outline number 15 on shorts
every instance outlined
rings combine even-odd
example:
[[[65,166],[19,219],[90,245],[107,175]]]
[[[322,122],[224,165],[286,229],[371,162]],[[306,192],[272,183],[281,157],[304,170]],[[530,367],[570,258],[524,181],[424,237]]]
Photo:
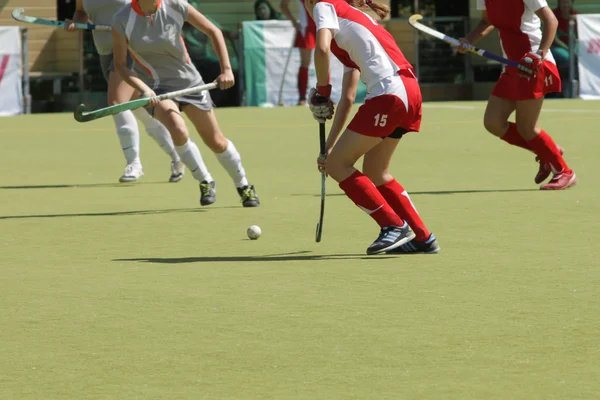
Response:
[[[386,114],[376,114],[374,118],[375,122],[374,121],[374,126],[385,127],[387,123],[387,119],[388,115]]]

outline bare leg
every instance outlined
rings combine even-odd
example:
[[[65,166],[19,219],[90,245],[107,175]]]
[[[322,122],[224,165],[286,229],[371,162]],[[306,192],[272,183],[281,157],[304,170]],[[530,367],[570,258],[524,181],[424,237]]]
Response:
[[[396,147],[397,141],[391,140],[383,143],[381,138],[364,136],[347,129],[336,143],[327,159],[326,170],[331,177],[338,182],[340,187],[355,204],[377,222],[381,229],[380,235],[367,250],[367,254],[375,254],[396,248],[413,239],[415,235],[407,224],[394,211],[370,179],[353,167],[359,158],[380,145],[384,148],[383,153],[389,154],[389,159],[382,164],[388,165],[393,150],[386,147]]]
[[[228,143],[228,139],[223,134],[220,128],[213,109],[209,111],[202,110],[192,105],[184,105],[183,110],[194,125],[203,142],[215,153],[221,153],[226,150]]]
[[[516,104],[514,101],[503,99],[495,96],[491,96],[488,101],[484,116],[484,125],[487,131],[500,138],[502,138],[507,131],[509,127],[508,119],[515,110]]]
[[[540,99],[535,99],[516,102],[516,123],[519,134],[526,140],[529,141],[535,138],[539,134],[541,130],[538,124],[539,118],[543,104],[544,98],[538,98]]]
[[[544,99],[540,98],[530,100],[518,101],[516,105],[516,122],[519,132],[527,142],[531,149],[535,152],[540,163],[540,167],[535,179],[535,183],[541,183],[549,176],[551,172],[554,173],[554,177],[550,183],[541,187],[543,189],[565,189],[576,184],[576,177],[567,164],[562,155],[563,151],[546,132],[539,127],[538,122]]]
[[[197,145],[190,139],[185,121],[183,117],[180,113],[177,104],[171,100],[166,100],[159,103],[154,109],[154,115],[169,131],[177,152],[181,160],[190,171],[196,180],[201,183],[206,182],[212,182],[213,180],[205,165]]]
[[[421,218],[406,190],[394,178],[389,172],[389,168],[392,157],[400,140],[398,139],[386,138],[379,144],[365,154],[363,162],[363,173],[369,177],[377,187],[379,191],[397,215],[404,220],[406,220],[416,235],[414,240],[418,242],[419,249],[408,246],[402,246],[397,249],[399,253],[415,252],[419,250],[430,253],[435,253],[439,252],[439,247],[437,244],[429,243],[435,240]]]
[[[375,185],[378,186],[383,185],[395,178],[389,173],[389,168],[391,160],[400,140],[398,139],[386,138],[383,140],[379,139],[380,143],[378,144],[365,154],[363,161],[363,173],[372,180]]]

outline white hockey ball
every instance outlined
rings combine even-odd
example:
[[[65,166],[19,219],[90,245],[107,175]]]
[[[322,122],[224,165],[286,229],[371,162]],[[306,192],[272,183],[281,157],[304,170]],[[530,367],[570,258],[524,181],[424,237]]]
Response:
[[[256,240],[260,237],[262,232],[260,227],[256,225],[251,225],[247,230],[247,236],[252,240]]]

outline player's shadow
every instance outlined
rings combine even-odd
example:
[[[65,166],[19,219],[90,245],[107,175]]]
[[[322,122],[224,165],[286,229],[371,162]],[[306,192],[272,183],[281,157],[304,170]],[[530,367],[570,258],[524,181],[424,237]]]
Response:
[[[299,252],[259,256],[206,256],[184,257],[165,258],[159,257],[112,259],[112,261],[119,262],[130,262],[145,263],[168,264],[203,263],[228,262],[276,262],[299,261],[316,261],[339,260],[379,260],[383,259],[396,258],[395,256],[380,255],[376,256],[367,256],[364,254],[334,254],[330,255],[316,254],[305,254],[311,251],[301,251]]]
[[[410,195],[440,195],[463,194],[489,193],[499,193],[522,192],[532,192],[534,191],[539,192],[539,189],[529,188],[527,189],[500,189],[466,190],[457,190],[435,191],[421,191],[409,192]]]
[[[181,213],[185,212],[189,213],[206,212],[210,210],[197,208],[176,208],[172,209],[144,210],[121,211],[113,212],[83,213],[72,213],[50,214],[15,215],[9,216],[0,216],[0,220],[19,219],[36,219],[53,218],[76,217],[96,217],[119,216],[127,216],[159,214],[176,213]],[[221,206],[217,207],[211,207],[211,209],[222,208],[239,208],[239,206]]]
[[[130,183],[101,183],[79,184],[62,184],[40,185],[24,185],[4,186],[0,186],[0,190],[3,189],[7,190],[30,189],[52,189],[75,188],[90,188],[123,187],[123,188],[132,187],[139,185],[158,184],[165,184],[169,182],[132,182]]]
[[[534,191],[539,192],[539,189],[529,188],[527,189],[491,189],[475,190],[477,189],[469,190],[456,190],[434,191],[413,191],[409,192],[409,195],[441,195],[464,194],[491,193],[499,193],[522,192],[532,192]],[[320,197],[320,194],[308,194],[292,194],[292,196],[301,196]],[[327,197],[347,196],[343,193],[335,193],[333,194],[327,194]]]

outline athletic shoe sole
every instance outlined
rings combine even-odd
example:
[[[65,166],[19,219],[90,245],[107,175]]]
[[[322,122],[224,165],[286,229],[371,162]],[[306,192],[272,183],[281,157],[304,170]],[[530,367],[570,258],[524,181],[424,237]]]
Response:
[[[565,190],[577,185],[577,178],[576,174],[573,174],[573,175],[565,186],[561,187],[543,187],[549,184],[542,185],[539,190],[545,190],[549,191],[556,190]]]
[[[394,251],[398,249],[397,248],[390,251],[386,252],[386,254],[393,255],[405,255],[432,254],[436,254],[440,253],[441,249],[442,248],[438,246],[432,250],[428,251],[405,251],[407,252],[401,251]]]
[[[169,181],[170,183],[174,183],[178,182],[183,179],[184,175],[185,174],[181,173],[176,175],[174,174],[170,176]]]
[[[396,248],[414,239],[416,235],[411,229],[410,233],[405,237],[397,242],[394,243],[389,246],[375,251],[371,251],[367,250],[367,255],[375,255],[387,252]]]
[[[130,183],[135,182],[140,179],[143,175],[143,174],[136,178],[134,177],[124,177],[122,176],[119,180],[119,182],[124,183]]]

